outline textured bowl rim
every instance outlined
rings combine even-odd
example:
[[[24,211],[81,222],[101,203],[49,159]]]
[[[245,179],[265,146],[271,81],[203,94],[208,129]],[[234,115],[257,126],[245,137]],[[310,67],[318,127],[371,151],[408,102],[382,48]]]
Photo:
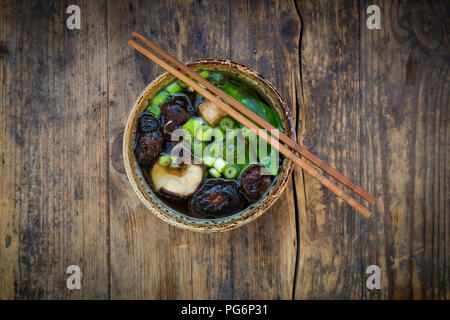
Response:
[[[161,201],[158,206],[149,196],[140,182],[135,171],[137,165],[133,150],[133,142],[131,138],[133,134],[133,123],[142,111],[139,107],[143,99],[149,96],[148,92],[155,87],[168,80],[174,78],[170,73],[164,72],[156,77],[141,93],[134,104],[129,114],[124,133],[123,148],[123,156],[126,173],[129,181],[134,191],[138,197],[151,212],[164,221],[179,228],[205,233],[231,230],[246,224],[254,220],[265,212],[275,203],[286,187],[289,178],[293,170],[293,162],[286,158],[283,171],[278,177],[278,181],[271,187],[270,193],[268,193],[254,206],[246,209],[237,214],[222,218],[214,219],[200,219],[187,216],[180,213],[170,208]],[[276,101],[280,108],[283,115],[283,123],[285,123],[287,134],[295,140],[296,138],[295,129],[290,111],[285,101],[274,86],[260,74],[247,66],[229,60],[217,59],[197,59],[186,64],[195,68],[220,66],[223,68],[228,68],[227,72],[234,72],[239,74],[243,74],[257,83],[263,85],[259,88],[264,90],[266,98],[270,95],[272,100]],[[168,213],[160,209],[161,205],[166,207]]]

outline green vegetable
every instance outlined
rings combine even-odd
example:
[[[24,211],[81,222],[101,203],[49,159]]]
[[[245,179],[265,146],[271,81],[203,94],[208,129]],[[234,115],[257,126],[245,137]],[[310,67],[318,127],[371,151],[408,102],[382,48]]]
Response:
[[[189,86],[187,85],[182,81],[178,79],[176,80],[178,84],[181,88],[186,88]]]
[[[257,94],[254,90],[250,90],[235,83],[228,81],[228,83],[222,87],[223,92],[224,91],[244,105],[249,109],[257,114],[262,118],[273,125],[275,127],[283,131],[282,125],[280,120],[274,110],[266,104],[260,100]]]
[[[247,97],[247,95],[236,85],[233,82],[229,81],[221,88],[221,89],[228,94],[240,102],[243,99]]]
[[[273,175],[276,176],[278,173],[278,156],[276,151],[272,149],[270,155],[260,160],[261,164]]]
[[[228,117],[224,117],[219,121],[219,125],[221,129],[222,129],[225,133],[227,129],[233,129],[235,125],[235,121],[232,118]]]
[[[197,130],[201,128],[203,122],[200,120],[192,118],[191,118],[181,127],[186,130],[193,136],[194,136],[197,131]]]
[[[204,78],[208,78],[209,76],[209,72],[206,70],[202,70],[204,71],[200,71],[199,74],[200,76]]]
[[[214,168],[215,168],[220,172],[222,172],[226,166],[227,164],[224,159],[220,158],[217,158],[214,163]]]
[[[147,107],[146,111],[151,113],[157,118],[159,118],[161,113],[161,110],[159,106],[152,104]]]
[[[171,156],[167,155],[162,155],[159,159],[159,164],[162,166],[166,167],[171,165],[172,161],[172,160]]]
[[[226,132],[226,139],[227,141],[231,141],[235,139],[238,135],[239,133],[239,129],[227,129]]]
[[[252,111],[257,114],[262,118],[270,123],[275,127],[283,131],[283,129],[280,121],[278,117],[274,111],[267,105],[260,100],[256,98],[244,98],[244,99],[240,101],[245,106]]]
[[[159,91],[152,99],[152,103],[150,104],[154,105],[159,106],[169,97],[169,93],[167,91],[163,90],[161,91]]]
[[[177,81],[174,81],[166,87],[166,91],[170,93],[177,93],[181,91],[182,91],[182,87],[179,85]]]
[[[191,145],[191,149],[194,154],[198,157],[202,157],[203,156],[203,152],[206,146],[205,142],[193,141]]]
[[[214,133],[214,129],[211,126],[207,125],[203,124],[200,129],[196,132],[195,137],[200,141],[210,141]]]
[[[205,166],[212,167],[213,167],[215,162],[215,158],[210,156],[206,156],[202,158],[202,162]]]
[[[214,168],[210,168],[208,171],[210,175],[216,178],[218,178],[222,175],[221,174],[218,170]]]
[[[257,138],[257,134],[250,129],[246,127],[245,126],[242,130],[243,136],[248,139],[251,140],[255,139]]]
[[[228,166],[225,167],[224,174],[225,177],[231,179],[236,178],[238,175],[238,169],[236,167],[228,165]]]
[[[224,75],[222,73],[218,73],[216,72],[214,73],[210,73],[209,77],[209,81],[213,84],[219,87],[221,87],[225,86],[228,82],[228,78]]]
[[[204,151],[204,156],[221,157],[222,157],[223,153],[223,144],[220,142],[214,142],[209,144],[208,144]]]
[[[182,160],[178,158],[180,157],[175,156],[171,156],[171,159],[172,161],[170,166],[173,167],[180,167],[181,161]]]
[[[225,136],[222,131],[218,128],[214,128],[213,131],[214,141],[216,142],[220,142],[224,140],[225,138]]]
[[[223,151],[224,157],[227,161],[228,162],[234,162],[237,150],[237,146],[235,144],[231,144],[227,143],[229,144],[224,145],[224,149]]]

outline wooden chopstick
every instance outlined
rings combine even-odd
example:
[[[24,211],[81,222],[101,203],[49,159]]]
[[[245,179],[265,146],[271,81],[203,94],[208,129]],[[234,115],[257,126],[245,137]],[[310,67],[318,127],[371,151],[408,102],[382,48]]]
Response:
[[[237,121],[241,123],[252,131],[304,170],[320,182],[337,196],[352,207],[366,218],[369,218],[372,214],[370,211],[354,199],[347,193],[333,183],[308,163],[300,158],[294,151],[289,149],[285,146],[273,138],[269,138],[267,134],[262,134],[259,127],[240,113],[225,103],[207,90],[202,87],[196,82],[192,80],[179,70],[176,69],[134,40],[130,39],[128,44],[143,54],[166,70],[173,75],[191,87],[224,111]]]
[[[269,131],[277,128],[244,106],[238,101],[203,78],[197,73],[180,61],[158,46],[150,40],[137,32],[133,32],[132,35],[152,49],[152,50],[203,85],[211,91],[247,117],[255,122],[263,128]],[[376,203],[376,198],[368,192],[349,180],[349,179],[332,167],[326,161],[322,160],[305,148],[282,132],[280,130],[279,135],[279,139],[298,152],[311,162],[334,178],[367,201],[372,204]]]

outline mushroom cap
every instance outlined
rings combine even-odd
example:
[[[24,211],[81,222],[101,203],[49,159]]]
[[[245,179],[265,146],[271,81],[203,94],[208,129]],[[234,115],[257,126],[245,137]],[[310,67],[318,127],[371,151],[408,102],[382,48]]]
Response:
[[[179,167],[166,167],[162,166],[156,161],[150,172],[150,177],[156,192],[167,198],[175,200],[182,200],[191,196],[199,187],[203,181],[205,176],[205,170],[202,164],[184,164]]]

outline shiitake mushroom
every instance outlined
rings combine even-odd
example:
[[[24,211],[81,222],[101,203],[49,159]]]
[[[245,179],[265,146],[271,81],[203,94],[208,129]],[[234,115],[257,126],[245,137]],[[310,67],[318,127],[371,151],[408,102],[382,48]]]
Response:
[[[161,113],[162,117],[163,131],[166,135],[170,135],[174,130],[181,127],[185,123],[192,117],[195,116],[196,112],[189,97],[184,94],[174,96],[172,100],[168,100],[161,105]]]
[[[189,203],[189,207],[190,211],[204,218],[213,218],[230,215],[237,212],[241,211],[246,203],[244,196],[243,196],[238,183],[233,180],[226,180],[218,178],[216,179],[209,179],[196,191]]]
[[[163,134],[159,131],[148,132],[143,134],[139,137],[137,145],[134,150],[138,163],[142,165],[149,165],[152,161],[158,157],[161,152],[163,148],[164,140]]]
[[[139,121],[139,131],[145,133],[152,132],[160,130],[160,126],[159,122],[152,114],[148,113],[144,113],[140,116]]]
[[[164,142],[164,138],[160,129],[159,121],[152,115],[148,113],[144,113],[139,119],[139,123],[138,127],[139,131],[138,135],[137,144],[134,151],[137,159],[138,163],[142,165],[149,165],[155,159],[156,159],[161,152],[163,148]]]
[[[259,201],[265,193],[269,188],[272,182],[272,176],[268,174],[264,174],[265,172],[268,173],[260,164],[256,164],[247,168],[241,175],[240,180],[241,186],[245,196],[249,202],[253,203]]]
[[[157,161],[153,166],[150,172],[150,177],[154,188],[157,193],[169,199],[176,200],[183,200],[191,196],[198,188],[203,181],[205,176],[205,168],[200,164],[183,164],[179,167],[161,166]]]

